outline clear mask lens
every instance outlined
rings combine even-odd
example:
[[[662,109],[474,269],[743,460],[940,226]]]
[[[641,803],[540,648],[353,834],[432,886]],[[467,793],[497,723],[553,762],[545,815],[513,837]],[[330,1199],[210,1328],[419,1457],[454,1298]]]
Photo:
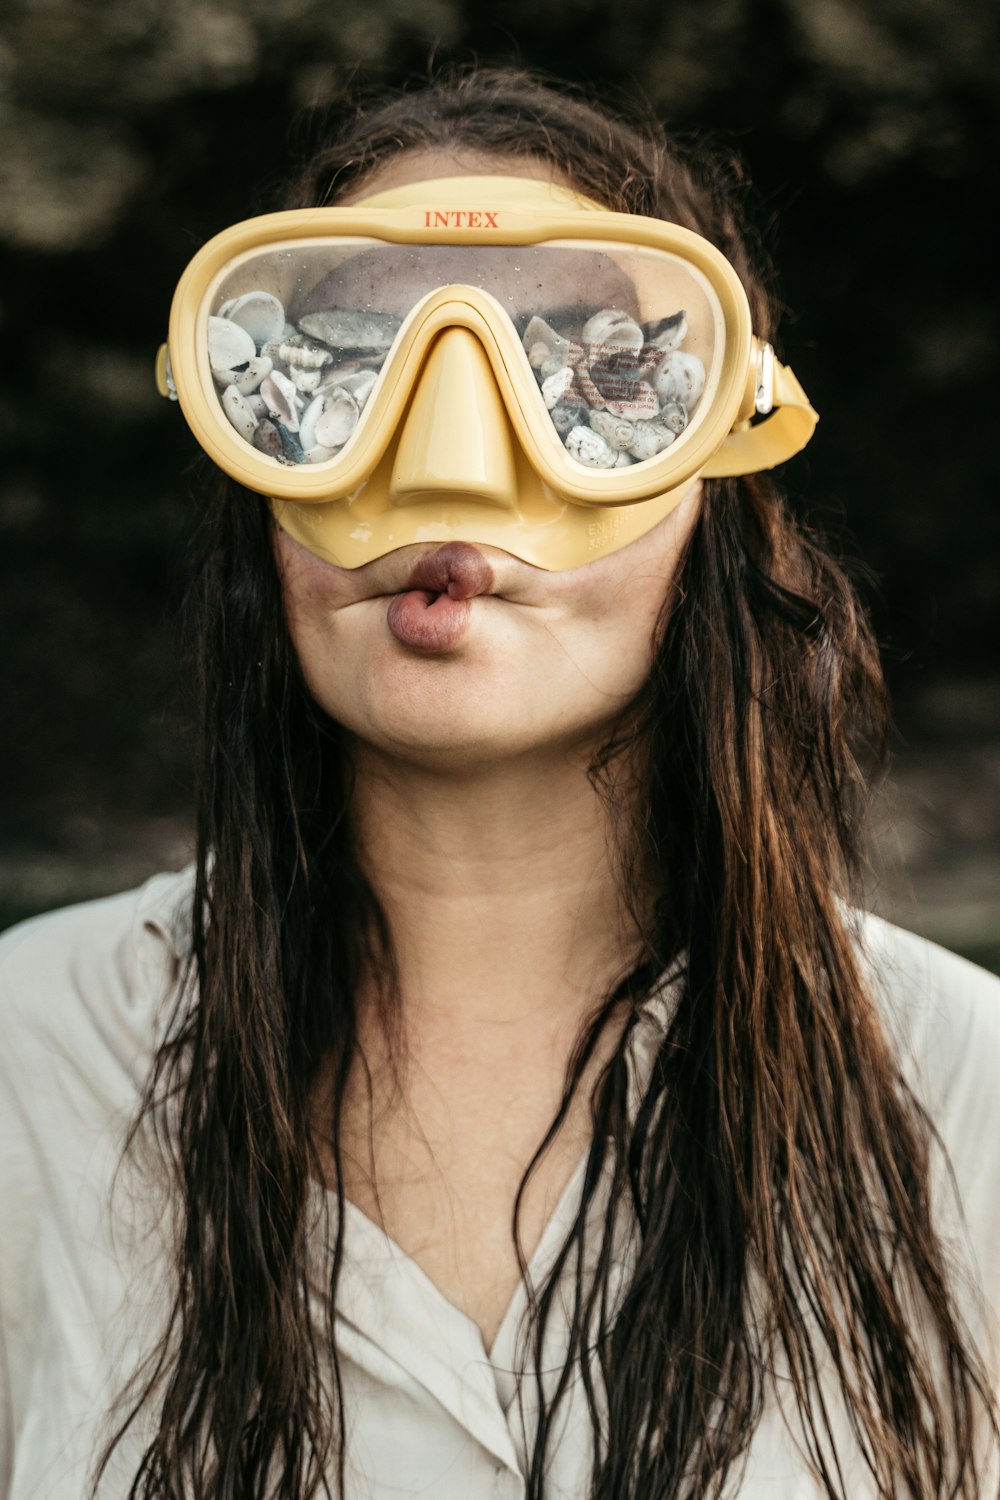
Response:
[[[447,286],[472,286],[489,296],[512,327],[525,404],[544,412],[570,460],[589,468],[619,468],[649,461],[691,436],[710,407],[722,363],[724,328],[722,310],[707,278],[687,261],[666,251],[590,241],[561,240],[523,247],[500,245],[393,245],[370,239],[317,239],[248,252],[229,265],[212,286],[203,337],[222,414],[244,441],[280,465],[332,462],[363,426],[363,414],[403,329],[429,294]]]

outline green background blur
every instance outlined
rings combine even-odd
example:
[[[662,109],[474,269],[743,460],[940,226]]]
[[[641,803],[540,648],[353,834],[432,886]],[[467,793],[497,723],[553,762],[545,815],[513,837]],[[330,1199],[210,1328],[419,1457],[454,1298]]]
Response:
[[[203,471],[178,409],[155,396],[151,370],[176,280],[195,248],[218,229],[271,205],[275,185],[321,135],[322,103],[354,69],[394,84],[435,57],[525,63],[598,86],[612,102],[645,96],[677,131],[720,138],[740,151],[748,169],[751,214],[777,264],[786,313],[779,345],[823,417],[815,441],[785,472],[793,502],[845,551],[876,618],[896,707],[896,773],[875,821],[873,903],[898,920],[1000,969],[1000,509],[997,492],[997,246],[988,242],[1000,157],[1000,11],[977,0],[626,0],[507,0],[367,0],[358,5],[300,0],[30,0],[7,0],[0,19],[0,533],[3,741],[0,753],[0,921],[128,884],[189,857],[188,732],[174,618]]]

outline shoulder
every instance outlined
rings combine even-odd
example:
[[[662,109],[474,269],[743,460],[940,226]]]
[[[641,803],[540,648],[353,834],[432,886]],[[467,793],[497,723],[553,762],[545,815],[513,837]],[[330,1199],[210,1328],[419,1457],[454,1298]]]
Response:
[[[856,913],[853,927],[865,974],[888,1031],[901,1052],[903,1062],[921,1076],[931,1112],[970,1110],[994,1118],[1000,1129],[1000,1092],[995,1085],[1000,1072],[1000,978],[923,938],[895,926],[874,915]]]
[[[874,999],[881,1010],[888,1036],[895,1040],[902,1077],[927,1114],[934,1132],[931,1145],[932,1195],[937,1204],[936,1223],[953,1267],[965,1267],[976,1290],[968,1311],[972,1324],[1000,1340],[996,1311],[1000,1310],[1000,979],[939,946],[869,915],[857,918],[857,941]],[[1000,1342],[993,1357],[1000,1358]]]
[[[3,1052],[11,1068],[29,1063],[27,1054],[83,1048],[85,1052],[109,1052],[125,1065],[152,1042],[168,996],[174,990],[183,966],[194,873],[190,870],[157,876],[136,890],[64,908],[23,922],[0,936],[0,1032],[4,1040]]]

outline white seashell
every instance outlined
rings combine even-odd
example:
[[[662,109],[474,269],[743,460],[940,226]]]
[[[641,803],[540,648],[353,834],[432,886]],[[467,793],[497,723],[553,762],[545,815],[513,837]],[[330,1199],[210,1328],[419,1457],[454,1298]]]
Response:
[[[582,463],[594,468],[611,468],[616,466],[619,454],[600,435],[589,427],[578,426],[571,429],[565,439],[565,445],[568,453]]]
[[[261,382],[272,370],[272,362],[269,357],[259,355],[249,361],[245,369],[239,370],[213,371],[213,377],[220,386],[234,385],[242,395],[247,396],[258,389]]]
[[[666,353],[678,348],[683,342],[688,332],[688,321],[686,311],[682,309],[673,316],[646,323],[644,327],[647,345],[653,346]]]
[[[671,429],[656,421],[639,420],[634,426],[634,439],[628,450],[632,457],[638,461],[643,461],[653,457],[663,451],[675,441],[676,435]]]
[[[541,392],[547,408],[550,410],[565,397],[573,385],[575,377],[573,369],[567,366],[563,366],[556,372],[547,377],[542,383]]]
[[[565,361],[554,355],[550,355],[546,349],[546,357],[538,368],[537,373],[544,380],[559,372],[562,369],[566,367]]]
[[[299,428],[300,440],[304,449],[308,453],[310,449],[316,446],[315,431],[316,422],[324,410],[328,402],[328,393],[318,393],[308,404],[302,414]]]
[[[305,450],[306,460],[311,463],[322,463],[335,456],[336,449],[325,447],[321,445],[317,445]]]
[[[260,392],[271,415],[275,417],[291,432],[297,432],[299,428],[299,416],[302,406],[302,399],[291,380],[279,371],[273,369],[271,374],[261,383]]]
[[[599,433],[611,447],[617,451],[624,451],[630,448],[634,439],[635,429],[633,423],[615,415],[610,411],[593,411],[590,416],[590,424],[593,430]]]
[[[246,403],[258,421],[267,417],[268,411],[266,404],[261,396],[257,392],[253,392],[245,397]]]
[[[361,369],[356,372],[342,376],[339,382],[339,387],[352,395],[358,404],[359,408],[363,408],[378,378],[378,374],[375,370],[367,369]]]
[[[599,354],[626,350],[638,354],[646,341],[641,327],[626,313],[613,309],[604,309],[588,319],[583,328],[581,337],[590,364]]]
[[[336,448],[344,444],[350,436],[356,426],[360,413],[359,405],[350,393],[342,389],[334,394],[315,423],[314,432],[316,443],[324,447]]]
[[[210,316],[208,322],[208,345],[210,364],[214,370],[227,371],[246,364],[256,356],[257,351],[253,339],[247,331],[235,323],[224,318]]]
[[[230,385],[222,393],[221,402],[227,416],[232,425],[247,441],[252,443],[259,422],[243,396],[234,385]]]
[[[705,380],[705,369],[699,358],[691,353],[678,349],[670,352],[658,365],[653,375],[653,383],[661,402],[680,401],[689,413],[704,390]]]
[[[608,411],[616,416],[634,422],[640,420],[650,420],[656,417],[659,411],[659,403],[656,392],[647,382],[641,381],[633,387],[627,399],[617,401],[608,399],[606,403]]]
[[[615,468],[630,467],[633,461],[628,452],[619,452],[616,459]]]
[[[533,369],[539,370],[552,356],[547,344],[539,340],[527,350],[529,363]]]
[[[562,364],[573,364],[584,355],[580,345],[560,334],[539,316],[533,316],[528,324],[522,340],[524,347],[530,352],[539,343],[544,344],[550,355],[560,360]]]
[[[299,326],[304,333],[337,348],[388,352],[403,321],[395,315],[333,308],[307,314],[300,319]]]
[[[278,345],[278,358],[290,366],[311,369],[319,369],[333,362],[334,357],[331,351],[307,340],[299,335],[294,338],[281,341]]]
[[[280,337],[285,325],[285,315],[283,306],[279,299],[270,293],[261,290],[249,292],[228,301],[219,309],[219,316],[237,324],[251,335],[259,351],[269,340]]]
[[[289,373],[292,383],[298,391],[309,394],[314,393],[319,386],[322,379],[322,371],[318,369],[304,369],[300,367],[292,366]]]

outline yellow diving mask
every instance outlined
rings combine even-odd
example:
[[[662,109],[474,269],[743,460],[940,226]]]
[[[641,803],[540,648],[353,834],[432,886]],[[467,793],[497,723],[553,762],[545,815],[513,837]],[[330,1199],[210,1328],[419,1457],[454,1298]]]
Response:
[[[562,186],[509,176],[466,176],[421,182],[375,194],[351,206],[285,211],[245,221],[209,240],[186,268],[173,299],[168,340],[157,358],[158,389],[176,398],[201,447],[235,480],[269,498],[279,525],[326,561],[352,569],[407,544],[458,540],[493,545],[546,570],[568,569],[618,549],[645,533],[680,502],[698,477],[753,473],[785,461],[806,445],[818,419],[794,376],[753,333],[746,294],[733,268],[716,247],[689,230],[657,219],[612,212]]]

